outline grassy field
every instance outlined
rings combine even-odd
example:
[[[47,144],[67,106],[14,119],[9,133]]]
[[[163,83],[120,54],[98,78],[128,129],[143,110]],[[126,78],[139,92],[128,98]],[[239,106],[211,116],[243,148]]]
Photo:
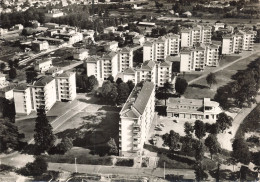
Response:
[[[253,55],[247,58],[241,60],[222,70],[215,73],[217,82],[217,84],[212,86],[210,90],[205,78],[203,78],[188,86],[188,87],[184,95],[185,98],[191,98],[198,99],[207,97],[210,98],[214,98],[217,88],[218,88],[232,81],[231,76],[237,73],[237,71],[246,69],[248,64],[255,60],[255,59],[259,57],[259,54],[253,54]],[[224,58],[228,61],[226,62],[231,62],[240,57],[233,56],[229,56]]]
[[[75,158],[77,158],[77,163],[79,164],[83,164],[102,165],[112,165],[112,162],[111,157],[106,156],[102,157],[101,157],[98,155],[94,155],[90,154],[90,150],[78,147],[73,147],[72,149],[63,155],[52,155],[46,156],[46,158],[47,162],[60,163],[68,163],[72,164],[75,162]]]
[[[28,141],[33,138],[35,125],[35,118],[32,119],[27,119],[16,121],[16,123],[15,123],[18,128],[18,130],[20,133],[24,133],[25,135],[24,141]],[[49,122],[53,121],[56,117],[48,117]]]

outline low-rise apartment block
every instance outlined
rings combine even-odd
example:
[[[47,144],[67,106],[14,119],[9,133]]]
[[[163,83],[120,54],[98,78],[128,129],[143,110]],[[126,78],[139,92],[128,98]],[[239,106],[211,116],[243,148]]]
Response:
[[[154,109],[155,111],[155,85],[150,82],[144,82],[143,85],[136,85],[127,100],[120,112],[119,131],[119,154],[122,156],[126,156],[135,154],[136,155],[142,155],[143,147],[144,143],[147,139],[149,130],[155,114]]]
[[[34,64],[34,70],[37,71],[41,72],[42,73],[48,70],[52,67],[52,59],[50,58],[46,58],[44,59],[37,59]]]
[[[197,25],[197,27],[194,27],[190,29],[185,29],[181,30],[181,47],[190,47],[194,46],[199,43],[210,44],[211,42],[211,35],[212,27],[208,26],[205,26]]]
[[[221,108],[219,107],[219,103],[210,100],[210,98],[199,99],[195,99],[175,98],[169,98],[167,102],[167,107],[166,112],[167,110],[167,116],[179,119],[183,119],[196,120],[202,120],[208,122],[215,122],[217,118],[218,114],[222,112]]]
[[[247,51],[251,51],[253,50],[255,35],[256,37],[256,32],[254,31],[244,31],[240,30],[240,31],[232,35],[224,35],[222,38],[222,54],[228,54],[237,53],[241,52],[245,50]]]
[[[39,53],[39,51],[48,50],[49,48],[49,43],[46,41],[33,41],[32,44],[32,48],[34,51],[38,51]]]

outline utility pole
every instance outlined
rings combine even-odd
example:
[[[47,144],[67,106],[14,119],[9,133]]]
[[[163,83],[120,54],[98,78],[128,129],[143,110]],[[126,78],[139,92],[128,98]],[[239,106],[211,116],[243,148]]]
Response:
[[[165,178],[165,161],[164,163],[164,180]]]
[[[75,171],[77,174],[77,168],[76,159],[78,158],[75,158]]]

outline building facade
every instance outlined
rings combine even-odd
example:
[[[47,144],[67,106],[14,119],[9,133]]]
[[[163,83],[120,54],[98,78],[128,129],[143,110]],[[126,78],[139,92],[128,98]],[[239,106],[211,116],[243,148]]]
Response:
[[[215,122],[217,119],[218,114],[222,112],[221,108],[219,107],[219,103],[210,100],[210,98],[199,99],[195,99],[175,98],[169,98],[167,102],[167,109],[166,109],[168,117],[172,117],[178,119],[198,120],[196,119],[201,120],[208,122]]]
[[[34,66],[34,70],[37,71],[41,72],[42,73],[48,70],[52,67],[52,62],[51,58],[48,58],[44,59],[39,59],[35,61]]]
[[[65,72],[60,74],[55,77],[56,83],[56,90],[57,100],[60,101],[71,101],[75,99],[76,97],[76,73],[74,72]]]
[[[142,155],[143,147],[145,141],[146,141],[151,124],[154,118],[155,102],[155,85],[150,82],[144,82],[142,86],[140,85],[136,85],[127,100],[120,112],[119,131],[119,154],[122,156],[132,155],[133,154],[138,155]]]
[[[128,68],[132,68],[133,66],[133,50],[130,48],[124,47],[126,48],[122,48],[118,53],[118,57],[119,65],[118,63],[119,69],[118,71],[121,72]]]
[[[13,92],[14,96],[14,101],[16,114],[22,114],[29,115],[31,113],[32,109],[31,95],[30,88],[26,86],[28,85],[25,83],[26,84],[21,84],[14,88]]]

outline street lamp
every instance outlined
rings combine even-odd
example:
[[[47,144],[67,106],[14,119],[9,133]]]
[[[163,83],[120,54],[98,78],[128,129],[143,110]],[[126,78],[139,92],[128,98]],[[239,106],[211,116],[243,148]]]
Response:
[[[76,159],[78,158],[75,158],[75,171],[77,174],[77,168]]]

